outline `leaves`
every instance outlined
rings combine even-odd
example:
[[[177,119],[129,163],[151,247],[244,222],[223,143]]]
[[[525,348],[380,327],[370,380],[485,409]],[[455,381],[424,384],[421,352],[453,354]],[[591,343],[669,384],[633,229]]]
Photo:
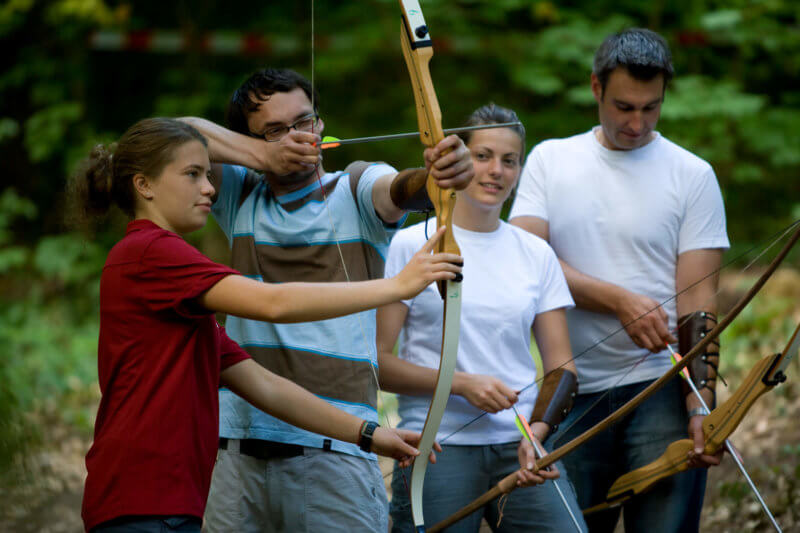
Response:
[[[703,14],[700,18],[700,25],[705,29],[711,31],[725,30],[734,28],[743,21],[743,17],[741,11],[734,9],[724,9],[722,10],[713,11]]]
[[[47,107],[33,114],[25,124],[25,144],[32,162],[40,162],[50,157],[59,150],[63,150],[64,139],[69,128],[82,118],[82,105],[78,102],[64,102]]]
[[[0,143],[4,142],[6,139],[14,137],[18,134],[19,130],[19,123],[13,119],[9,118],[0,118]]]
[[[26,14],[30,11],[34,4],[34,0],[9,0],[0,6],[0,36],[7,34],[24,22]]]
[[[47,279],[67,284],[78,283],[97,278],[98,274],[98,266],[104,262],[106,250],[97,244],[86,240],[81,236],[75,233],[44,237],[37,245],[33,255],[33,263],[36,269]]]
[[[666,120],[679,120],[708,118],[723,119],[737,119],[753,116],[761,110],[764,106],[766,98],[762,96],[743,93],[738,85],[733,82],[715,82],[704,76],[684,76],[675,81],[663,106],[662,117]]]
[[[513,81],[520,86],[529,89],[535,93],[545,95],[551,95],[562,92],[564,88],[564,82],[546,66],[534,64],[529,64],[517,69],[513,74]]]

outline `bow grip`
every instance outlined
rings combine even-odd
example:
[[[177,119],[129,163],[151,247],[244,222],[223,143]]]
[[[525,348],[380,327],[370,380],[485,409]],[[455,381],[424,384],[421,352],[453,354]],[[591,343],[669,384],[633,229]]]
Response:
[[[767,375],[773,364],[782,354],[764,356],[751,370],[736,391],[723,403],[712,411],[703,421],[703,426],[706,442],[704,453],[709,454],[714,454],[723,446],[726,438],[736,429],[755,401],[766,392],[775,386],[764,383],[763,378]]]

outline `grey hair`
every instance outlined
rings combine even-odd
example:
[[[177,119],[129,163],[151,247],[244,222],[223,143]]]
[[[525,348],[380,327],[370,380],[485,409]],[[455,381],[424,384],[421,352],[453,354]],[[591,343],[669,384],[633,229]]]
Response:
[[[665,89],[674,74],[669,47],[664,38],[658,34],[650,30],[642,28],[630,28],[618,33],[607,37],[595,53],[593,65],[593,72],[597,77],[604,92],[611,72],[618,67],[624,67],[634,78],[644,81],[650,81],[659,74],[663,74]]]

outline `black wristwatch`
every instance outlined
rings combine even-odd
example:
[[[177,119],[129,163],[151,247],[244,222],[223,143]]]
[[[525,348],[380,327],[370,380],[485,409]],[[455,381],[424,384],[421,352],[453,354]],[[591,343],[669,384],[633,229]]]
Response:
[[[378,423],[373,421],[364,421],[361,427],[359,440],[358,443],[360,449],[365,452],[370,453],[373,441],[372,437],[376,428],[380,427]]]

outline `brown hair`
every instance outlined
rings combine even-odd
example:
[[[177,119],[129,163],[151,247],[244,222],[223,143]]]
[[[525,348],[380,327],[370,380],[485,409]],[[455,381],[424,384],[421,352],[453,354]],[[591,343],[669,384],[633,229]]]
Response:
[[[187,142],[197,140],[207,147],[207,140],[191,125],[174,119],[164,118],[150,118],[139,121],[129,128],[118,141],[107,146],[99,144],[92,149],[88,157],[82,161],[67,187],[70,202],[69,221],[74,225],[89,228],[115,205],[130,217],[134,217],[135,195],[132,179],[137,173],[153,177],[158,176],[171,160],[176,149]]]
[[[510,122],[519,122],[519,118],[513,110],[490,103],[475,110],[468,118],[464,124],[466,127],[472,126],[498,124]],[[508,127],[517,134],[521,141],[522,149],[520,153],[520,165],[524,162],[525,143],[526,137],[525,129],[523,124]],[[458,134],[464,143],[468,144],[472,137],[473,131],[467,131]]]

